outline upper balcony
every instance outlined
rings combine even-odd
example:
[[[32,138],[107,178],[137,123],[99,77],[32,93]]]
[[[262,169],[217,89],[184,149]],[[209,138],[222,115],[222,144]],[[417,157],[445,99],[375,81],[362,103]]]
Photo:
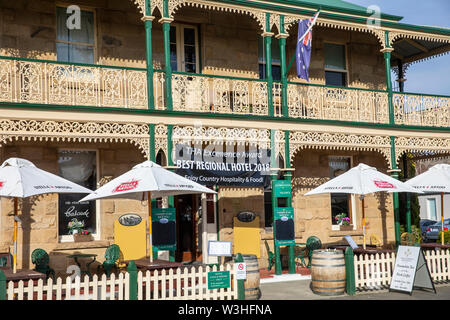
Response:
[[[428,127],[450,127],[450,97],[398,92],[390,93],[387,87],[384,56],[380,49],[385,49],[383,33],[362,31],[357,27],[342,27],[325,19],[315,27],[310,70],[310,83],[296,78],[295,65],[288,67],[295,52],[297,27],[294,19],[285,17],[284,25],[269,17],[270,23],[253,12],[201,8],[182,6],[173,11],[166,42],[159,8],[153,8],[152,46],[146,45],[146,33],[138,10],[132,1],[120,3],[94,1],[91,8],[82,6],[82,33],[65,33],[63,23],[68,17],[63,15],[66,8],[60,2],[30,5],[24,0],[19,0],[0,12],[4,24],[0,54],[0,105],[25,104],[41,105],[137,109],[145,110],[152,106],[157,110],[241,115],[341,121],[367,123],[390,124],[405,125]],[[393,32],[388,40],[393,51],[390,62],[396,67],[449,51],[450,37],[418,34],[416,38],[406,33]],[[272,59],[272,78],[267,77],[266,56],[269,47]],[[281,38],[286,39],[286,56],[283,63],[280,49]],[[153,68],[147,70],[146,57],[150,47],[152,55]],[[286,78],[281,75],[281,63],[288,66]],[[272,39],[268,47],[261,34]],[[399,80],[404,79],[404,72],[397,71]],[[36,13],[40,16],[39,21],[32,20]],[[149,92],[153,93],[153,105],[149,99]],[[170,61],[170,72],[165,64]],[[148,83],[153,72],[153,82]]]

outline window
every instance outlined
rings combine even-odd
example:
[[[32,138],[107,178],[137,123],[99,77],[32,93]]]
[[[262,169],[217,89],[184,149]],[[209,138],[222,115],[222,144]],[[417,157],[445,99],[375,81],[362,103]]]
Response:
[[[347,86],[347,79],[348,75],[346,57],[346,49],[345,45],[338,44],[324,43],[325,59],[325,79],[326,85],[343,86]]]
[[[60,150],[58,154],[58,160],[59,176],[92,190],[96,190],[97,178],[97,168],[96,164],[97,155],[96,151],[66,150]],[[96,201],[77,202],[87,194],[59,194],[58,232],[61,239],[68,240],[65,236],[70,235],[69,223],[75,219],[83,224],[83,229],[90,231],[94,236],[97,232]]]
[[[171,66],[173,71],[193,73],[199,73],[199,53],[198,36],[197,27],[188,25],[172,25],[170,28],[170,52]]]
[[[277,81],[281,81],[281,75],[280,54],[280,50],[277,41],[272,40],[271,46],[272,66],[272,74],[273,80]],[[259,73],[260,79],[266,79],[266,63],[264,45],[264,37],[258,37],[258,55]]]
[[[81,21],[79,29],[69,29],[67,26],[67,21],[70,16],[67,12],[67,8],[63,7],[57,7],[57,37],[56,41],[57,59],[59,61],[79,63],[92,64],[94,63],[95,49],[95,41],[94,12],[92,11],[81,10]]]
[[[342,193],[331,193],[331,215],[332,225],[337,225],[338,223],[335,218],[338,214],[344,213],[350,218],[350,222],[353,223],[352,213],[352,209],[354,201],[354,196],[348,194]],[[351,157],[346,157],[332,156],[328,158],[329,164],[329,175],[330,179],[334,178],[345,172],[351,168]]]
[[[434,198],[427,198],[427,206],[428,216],[430,220],[437,220],[437,214],[436,203],[436,199]]]

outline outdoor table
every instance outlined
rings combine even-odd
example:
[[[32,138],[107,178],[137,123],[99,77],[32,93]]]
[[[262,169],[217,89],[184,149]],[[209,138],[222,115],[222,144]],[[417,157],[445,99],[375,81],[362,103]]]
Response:
[[[69,255],[68,258],[72,258],[78,266],[80,269],[82,275],[84,273],[87,274],[91,279],[92,275],[89,270],[90,265],[94,262],[96,261],[97,254],[71,254],[73,255]],[[86,263],[86,270],[82,270],[81,265],[78,260],[79,259],[83,259],[86,258],[92,258],[92,260],[91,261]]]
[[[175,262],[157,259],[153,260],[154,261],[150,263],[149,258],[142,258],[144,259],[133,260],[135,263],[138,269],[144,270],[148,270],[153,271],[151,270],[166,269],[170,269],[175,268],[182,267],[185,265],[179,262]],[[122,262],[128,265],[131,260],[130,260]]]

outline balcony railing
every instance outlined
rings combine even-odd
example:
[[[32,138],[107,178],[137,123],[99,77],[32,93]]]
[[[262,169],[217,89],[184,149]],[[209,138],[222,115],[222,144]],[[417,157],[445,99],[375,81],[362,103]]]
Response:
[[[79,64],[67,64],[51,61],[8,58],[1,58],[0,63],[0,102],[7,102],[61,105],[82,106],[136,108],[147,108],[147,82],[145,69]]]
[[[450,97],[425,95],[421,94],[401,93],[394,93],[393,99],[395,122],[396,124],[424,126],[443,127],[450,127]]]
[[[380,91],[350,88],[335,87],[319,85],[307,85],[295,83],[288,83],[288,103],[289,117],[309,119],[319,119],[349,121],[379,123],[389,123],[388,94],[384,91]]]
[[[0,57],[0,102],[23,103],[75,106],[110,107],[137,109],[148,109],[146,69],[84,64],[70,64],[58,62],[7,57]],[[268,81],[257,79],[173,72],[172,77],[172,93],[173,111],[183,111],[263,116],[282,117],[282,84],[275,80],[271,86],[273,110],[270,110],[268,98]],[[287,109],[289,118],[316,119],[374,123],[389,123],[389,100],[387,91],[339,87],[289,82],[287,90]],[[394,92],[393,99],[395,124],[440,127],[450,127],[450,97],[413,94]],[[156,110],[167,110],[165,87],[166,77],[162,70],[154,70],[153,86]]]

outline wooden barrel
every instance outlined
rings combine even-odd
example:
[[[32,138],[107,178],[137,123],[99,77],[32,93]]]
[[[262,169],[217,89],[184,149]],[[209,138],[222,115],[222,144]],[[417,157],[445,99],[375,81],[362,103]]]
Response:
[[[242,262],[246,263],[246,279],[244,283],[245,291],[245,300],[259,300],[261,295],[259,285],[260,287],[260,278],[258,260],[256,255],[242,255],[244,261]]]
[[[343,252],[339,250],[314,250],[313,252],[311,264],[311,289],[316,294],[329,296],[340,295],[344,294],[346,281],[345,261]]]

